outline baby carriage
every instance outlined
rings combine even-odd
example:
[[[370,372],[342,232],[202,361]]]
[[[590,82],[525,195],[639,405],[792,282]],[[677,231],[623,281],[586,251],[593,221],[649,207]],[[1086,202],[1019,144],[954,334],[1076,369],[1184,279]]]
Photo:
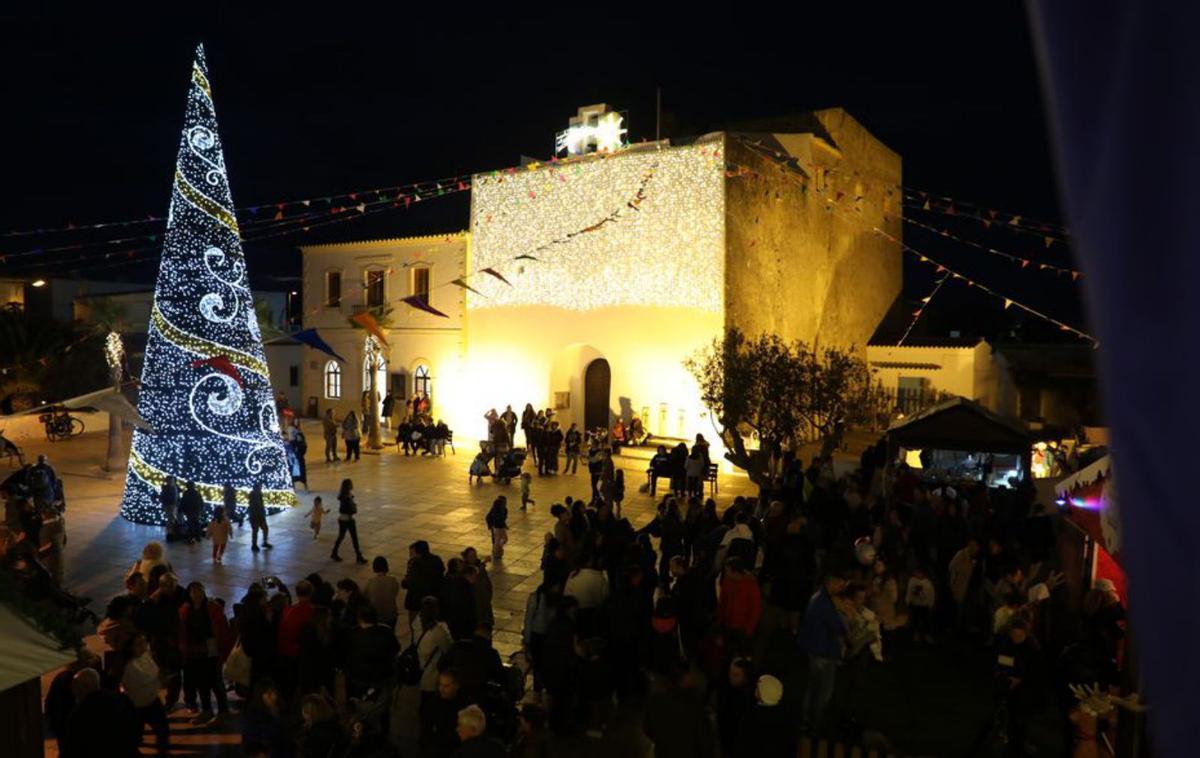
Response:
[[[517,478],[521,475],[526,454],[525,448],[512,448],[500,456],[496,471],[493,476],[495,480],[502,484],[507,484],[513,479]]]

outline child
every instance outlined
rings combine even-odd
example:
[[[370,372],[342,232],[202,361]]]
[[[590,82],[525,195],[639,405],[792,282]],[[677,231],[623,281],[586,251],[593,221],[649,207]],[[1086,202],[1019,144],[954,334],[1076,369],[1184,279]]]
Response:
[[[322,498],[318,496],[314,499],[312,509],[305,515],[310,518],[310,527],[313,531],[314,535],[314,540],[318,538],[321,527],[323,515],[331,511],[322,507]]]
[[[470,466],[468,480],[469,486],[474,483],[481,483],[484,477],[490,475],[488,461],[488,457],[481,451],[474,459]]]
[[[616,469],[614,476],[614,481],[612,489],[613,513],[616,519],[621,520],[621,505],[624,498],[625,488],[624,473],[622,469]]]
[[[214,519],[208,524],[207,533],[212,542],[212,559],[215,564],[222,564],[222,557],[231,533],[231,526],[226,516],[224,507],[219,507],[214,510]]]
[[[501,494],[494,502],[486,517],[486,523],[492,535],[492,557],[495,562],[502,559],[504,546],[507,541],[507,498]]]
[[[522,502],[521,509],[524,513],[528,505],[534,505],[537,503],[530,497],[531,489],[531,475],[528,471],[521,474],[521,500]]]

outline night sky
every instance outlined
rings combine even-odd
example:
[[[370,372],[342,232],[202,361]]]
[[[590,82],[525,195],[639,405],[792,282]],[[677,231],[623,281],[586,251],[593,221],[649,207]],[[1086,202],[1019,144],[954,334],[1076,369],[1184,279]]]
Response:
[[[443,15],[362,10],[358,4],[254,3],[156,3],[141,11],[68,12],[22,7],[0,11],[5,195],[0,211],[0,231],[135,218],[166,213],[193,45],[205,42],[235,203],[244,206],[379,187],[515,165],[522,155],[549,158],[555,134],[580,105],[602,101],[627,112],[631,139],[654,138],[656,86],[662,86],[664,136],[692,135],[742,121],[841,105],[903,157],[905,185],[1052,222],[1060,221],[1038,71],[1022,4],[1002,3],[978,10],[908,4],[888,10],[735,12],[665,13],[646,5],[562,5],[539,16],[481,15],[458,3]],[[298,243],[461,230],[468,223],[466,194],[247,247],[252,275],[260,288],[287,289],[299,271]],[[996,261],[905,227],[906,242],[951,260],[956,267],[1003,292],[1082,327],[1077,283]],[[960,285],[946,286],[928,312],[929,330],[999,328],[1003,307]],[[0,274],[25,276],[74,270],[87,278],[153,278],[155,264],[99,268],[94,249],[76,253],[10,258]],[[1003,249],[1070,266],[1068,250],[1045,250],[1037,238],[986,230],[976,223],[928,215],[923,219]],[[0,237],[0,254],[85,240],[77,234],[39,239]],[[906,264],[906,297],[921,298],[934,284],[933,270]]]

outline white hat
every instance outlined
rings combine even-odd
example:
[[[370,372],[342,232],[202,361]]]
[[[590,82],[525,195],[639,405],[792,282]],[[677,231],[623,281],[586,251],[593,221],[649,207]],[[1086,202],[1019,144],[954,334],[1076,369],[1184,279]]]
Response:
[[[783,692],[783,685],[775,676],[765,675],[758,679],[755,692],[759,703],[766,706],[774,706],[778,704],[782,698]]]

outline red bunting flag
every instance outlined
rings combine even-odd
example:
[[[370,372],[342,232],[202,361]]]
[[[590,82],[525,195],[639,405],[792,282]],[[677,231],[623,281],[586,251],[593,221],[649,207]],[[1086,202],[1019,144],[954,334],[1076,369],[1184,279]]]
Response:
[[[511,282],[510,282],[501,274],[493,268],[481,268],[479,272],[488,274],[511,286]]]
[[[913,311],[911,316],[916,317],[921,315],[921,309],[918,309],[914,311]]]
[[[1024,268],[1028,267],[1030,265],[1030,261],[1027,259],[1021,259],[1021,267]]]
[[[362,312],[349,317],[350,322],[358,325],[364,329],[370,334],[378,339],[383,345],[388,346],[389,344],[374,315],[369,312]]]
[[[220,355],[205,359],[198,359],[191,362],[191,368],[210,367],[221,373],[234,379],[241,388],[245,386],[243,378],[235,365],[225,355]]]
[[[400,299],[401,301],[419,310],[444,318],[449,318],[448,315],[432,307],[422,296],[415,295],[411,295]]]

